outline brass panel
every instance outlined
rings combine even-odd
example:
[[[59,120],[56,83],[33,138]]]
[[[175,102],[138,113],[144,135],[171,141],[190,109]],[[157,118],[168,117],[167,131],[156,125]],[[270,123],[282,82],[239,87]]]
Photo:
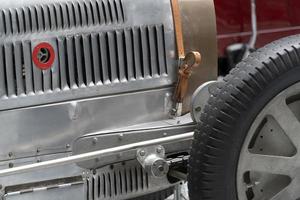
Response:
[[[186,98],[184,99],[183,110],[184,113],[188,112],[190,108],[190,103],[191,97],[194,91],[203,83],[217,78],[217,50],[216,27],[216,22],[214,5],[213,0],[179,0],[180,7],[182,18],[182,23],[183,33],[185,52],[194,51],[199,51],[202,56],[202,61],[200,66],[194,70],[193,74],[190,79],[188,92]]]

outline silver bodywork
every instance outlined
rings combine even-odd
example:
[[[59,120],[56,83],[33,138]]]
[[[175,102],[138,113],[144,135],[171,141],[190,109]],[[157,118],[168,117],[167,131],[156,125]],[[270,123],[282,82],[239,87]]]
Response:
[[[0,0],[0,164],[0,170],[66,157],[73,155],[166,136],[164,132],[171,135],[192,131],[194,125],[190,119],[185,122],[175,119],[174,123],[169,121],[174,87],[177,77],[178,64],[171,4],[169,0],[38,0],[23,1],[15,0],[8,1]],[[124,199],[146,194],[173,186],[165,177],[159,180],[149,178],[147,188],[134,182],[145,173],[133,156],[123,157],[119,155],[105,159],[95,164],[91,161],[76,163],[0,178],[1,194],[4,199],[12,200],[23,199],[52,199],[55,193],[55,199]],[[55,60],[51,69],[43,71],[37,68],[32,60],[32,52],[35,46],[43,42],[51,44],[55,52]],[[189,151],[189,142],[166,147],[166,153],[171,154]],[[216,66],[201,70],[201,83],[216,77]],[[122,187],[121,181],[123,176],[128,176],[128,185],[136,185],[137,189],[123,193],[116,189]],[[90,194],[104,187],[108,190],[96,195]],[[87,144],[96,138],[101,142],[95,146]],[[207,0],[205,10],[213,8],[211,1]],[[124,140],[116,140],[123,132],[128,134]],[[192,84],[193,89],[200,84],[198,80],[196,85]],[[212,48],[204,48],[206,53]],[[208,59],[204,63],[213,63]],[[185,6],[183,14],[188,10]],[[106,177],[102,181],[98,177]],[[212,45],[213,53],[216,46]],[[215,32],[214,25],[211,32]],[[214,52],[210,57],[214,59]],[[215,19],[210,17],[211,22]]]

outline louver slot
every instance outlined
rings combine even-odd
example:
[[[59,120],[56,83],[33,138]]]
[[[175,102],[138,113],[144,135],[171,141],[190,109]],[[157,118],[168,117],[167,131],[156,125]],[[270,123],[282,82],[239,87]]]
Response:
[[[4,56],[4,51],[3,46],[0,46],[0,97],[5,96],[6,96],[7,93],[6,88],[6,77]]]
[[[32,67],[31,52],[31,43],[29,42],[25,42],[23,45],[23,50],[24,54],[23,56],[24,60],[23,67],[24,71],[23,72],[23,79],[25,76],[26,94],[28,94],[33,93],[34,89],[33,80],[32,70],[33,71]],[[13,67],[15,66],[10,66]]]
[[[90,0],[88,1],[75,1],[63,3],[57,3],[31,6],[19,8],[9,8],[0,10],[0,35],[4,35],[35,32],[70,28],[74,27],[107,24],[123,23],[125,18],[123,8],[122,0]]]
[[[14,62],[13,46],[11,44],[7,44],[4,46],[5,54],[4,58],[5,60],[5,68],[6,74],[7,92],[8,96],[12,96],[16,94],[15,87],[16,89],[16,86],[14,68],[10,67],[13,66]]]

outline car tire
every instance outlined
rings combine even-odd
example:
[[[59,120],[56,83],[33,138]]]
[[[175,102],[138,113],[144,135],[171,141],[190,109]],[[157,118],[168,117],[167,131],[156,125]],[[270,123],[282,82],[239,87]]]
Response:
[[[189,164],[189,174],[188,179],[190,200],[241,200],[238,195],[237,176],[241,150],[247,137],[249,130],[260,113],[278,94],[295,84],[300,82],[300,35],[296,35],[276,41],[258,50],[245,59],[224,78],[213,92],[206,106],[203,110],[194,137]],[[253,199],[260,199],[250,195],[245,191],[247,197],[246,200]]]

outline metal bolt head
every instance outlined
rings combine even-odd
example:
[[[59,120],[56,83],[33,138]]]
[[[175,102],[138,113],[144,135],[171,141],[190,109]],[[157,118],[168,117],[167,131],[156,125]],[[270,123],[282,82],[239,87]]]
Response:
[[[157,160],[152,164],[151,168],[151,172],[154,177],[161,177],[165,176],[168,172],[169,171],[169,167],[168,163],[164,160],[163,159],[159,159]]]
[[[123,133],[120,133],[118,139],[121,140],[123,139],[124,135]]]
[[[123,154],[124,153],[120,153],[118,154],[117,155],[118,160],[119,159],[122,158]]]
[[[92,144],[95,145],[97,144],[98,140],[95,136],[92,141]]]
[[[163,165],[159,165],[161,166],[158,166],[158,170],[161,172],[164,172],[165,169]]]
[[[13,163],[9,163],[9,168],[13,168],[14,166],[14,164]]]
[[[144,150],[140,150],[139,153],[140,156],[144,157],[146,155],[146,151]]]
[[[156,152],[159,154],[163,152],[163,148],[161,147],[157,147]]]
[[[197,112],[199,112],[203,109],[199,106],[195,108],[196,113]]]

